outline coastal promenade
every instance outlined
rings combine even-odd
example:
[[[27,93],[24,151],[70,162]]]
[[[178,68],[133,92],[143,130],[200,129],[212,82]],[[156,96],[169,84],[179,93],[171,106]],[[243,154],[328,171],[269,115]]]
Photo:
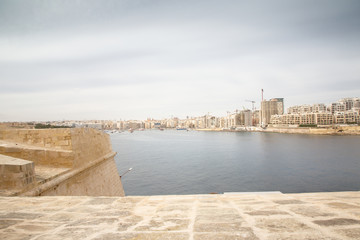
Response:
[[[0,239],[35,239],[39,240],[74,239],[189,239],[223,240],[230,239],[360,239],[360,192],[335,192],[331,193],[315,193],[293,194],[269,193],[186,195],[147,196],[121,197],[83,197],[79,196],[31,197],[0,197]]]

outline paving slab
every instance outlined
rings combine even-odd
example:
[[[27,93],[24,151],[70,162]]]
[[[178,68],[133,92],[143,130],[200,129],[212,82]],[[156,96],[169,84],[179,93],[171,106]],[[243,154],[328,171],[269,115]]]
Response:
[[[204,240],[252,239],[360,239],[360,192],[334,192],[336,193],[271,194],[243,193],[239,194],[150,196],[106,197],[0,197],[0,239],[27,239],[31,240],[60,239],[143,239],[147,240],[164,239]]]

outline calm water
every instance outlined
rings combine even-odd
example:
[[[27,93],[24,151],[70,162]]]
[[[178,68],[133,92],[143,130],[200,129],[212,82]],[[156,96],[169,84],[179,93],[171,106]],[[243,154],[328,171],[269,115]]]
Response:
[[[147,131],[130,133],[126,132],[111,135],[113,149],[117,152],[116,161],[120,175],[132,166],[133,170],[122,178],[125,191],[127,195],[190,194],[257,191],[280,191],[286,193],[301,192],[360,190],[360,136],[320,136],[267,133],[204,132],[167,130],[163,131],[153,130]]]

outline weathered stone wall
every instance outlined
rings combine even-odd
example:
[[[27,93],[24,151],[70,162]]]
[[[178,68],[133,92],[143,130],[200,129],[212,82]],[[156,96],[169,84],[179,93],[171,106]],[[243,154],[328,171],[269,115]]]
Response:
[[[0,189],[10,190],[13,189],[20,189],[24,188],[33,183],[35,179],[34,170],[34,164],[33,162],[6,156],[0,154]]]
[[[114,159],[110,157],[110,159],[100,162],[99,164],[89,168],[79,173],[72,177],[67,179],[59,184],[52,187],[45,191],[40,194],[42,196],[125,196],[120,178],[118,174]]]
[[[0,146],[0,154],[31,161],[38,165],[53,167],[61,167],[72,168],[74,164],[74,155],[73,151],[67,150],[46,149],[42,148],[33,147],[25,146],[25,145],[2,143]]]
[[[57,149],[72,150],[71,137],[71,133],[72,129],[63,128],[65,129],[2,129],[0,132],[0,140],[5,140],[9,142],[12,142],[20,144],[25,144],[33,146],[48,148]]]
[[[103,132],[94,129],[84,128],[78,129],[44,129],[36,130],[14,129],[0,129],[0,154],[31,161],[35,164],[35,173],[37,165],[42,167],[42,174],[47,178],[40,181],[34,188],[29,191],[18,192],[17,194],[30,196],[45,195],[72,195],[111,196],[124,196],[123,190],[119,175],[115,164],[114,157],[115,153],[113,152],[109,135]],[[63,168],[63,174],[58,176],[58,170],[53,171],[54,168]],[[56,176],[51,176],[45,171],[52,172],[56,172]]]
[[[83,128],[81,129],[71,129],[71,144],[74,155],[75,160],[74,167],[80,166],[105,155],[108,153],[112,152],[112,147],[109,135],[103,132],[94,129],[88,128]]]
[[[7,147],[0,145],[0,154],[33,161],[36,163],[43,165],[63,167],[78,167],[89,162],[97,159],[112,151],[111,142],[109,136],[105,133],[89,128],[83,128],[79,129],[50,129],[28,130],[19,129],[13,130],[0,130],[0,141],[5,139],[7,143],[14,143],[14,145]]]

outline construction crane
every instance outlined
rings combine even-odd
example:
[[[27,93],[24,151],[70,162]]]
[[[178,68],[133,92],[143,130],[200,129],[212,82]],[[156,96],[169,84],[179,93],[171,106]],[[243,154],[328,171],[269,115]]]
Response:
[[[247,102],[251,102],[252,104],[252,110],[254,113],[255,109],[255,105],[254,107],[255,101],[251,100],[244,100]]]

